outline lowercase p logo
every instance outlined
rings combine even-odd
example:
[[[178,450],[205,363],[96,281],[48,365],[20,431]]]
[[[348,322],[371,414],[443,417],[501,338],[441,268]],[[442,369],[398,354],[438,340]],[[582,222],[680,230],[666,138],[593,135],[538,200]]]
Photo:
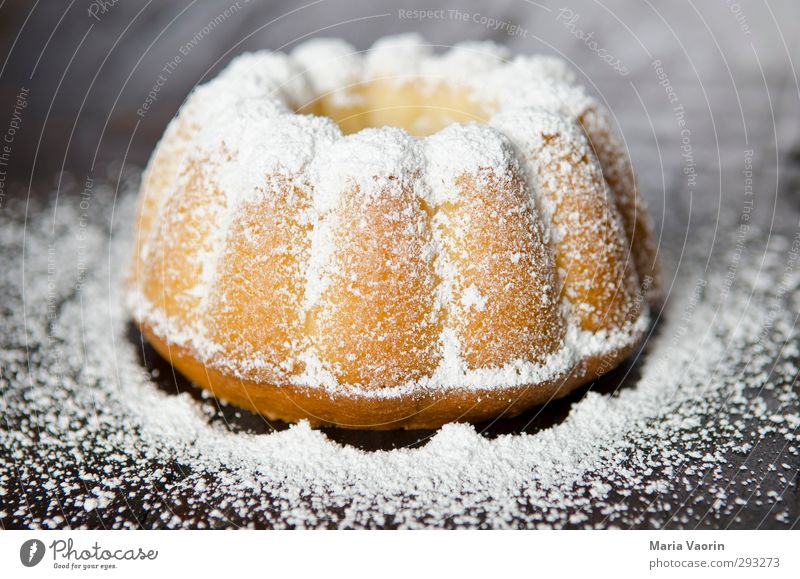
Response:
[[[20,549],[20,559],[23,565],[27,567],[33,567],[40,563],[44,556],[45,552],[45,546],[43,542],[37,539],[30,539],[23,543]]]

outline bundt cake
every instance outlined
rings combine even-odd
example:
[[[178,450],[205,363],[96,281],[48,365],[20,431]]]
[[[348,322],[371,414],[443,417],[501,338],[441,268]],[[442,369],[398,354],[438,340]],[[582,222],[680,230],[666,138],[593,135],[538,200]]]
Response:
[[[547,56],[510,56],[492,43],[462,43],[439,55],[416,36],[389,37],[362,54],[341,40],[312,40],[288,54],[261,52],[239,56],[214,80],[196,88],[168,127],[146,169],[140,194],[134,264],[128,291],[131,313],[149,342],[184,375],[221,398],[276,419],[355,428],[419,428],[512,415],[565,394],[614,367],[640,344],[659,285],[656,248],[626,153],[612,131],[608,113],[580,87],[565,63]]]

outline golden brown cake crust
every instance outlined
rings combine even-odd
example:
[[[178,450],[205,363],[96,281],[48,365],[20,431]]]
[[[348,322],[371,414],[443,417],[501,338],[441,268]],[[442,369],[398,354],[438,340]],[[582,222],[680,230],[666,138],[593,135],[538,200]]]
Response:
[[[511,418],[528,409],[566,396],[577,388],[591,382],[617,365],[640,346],[641,339],[629,347],[586,359],[566,374],[555,379],[537,384],[489,390],[450,389],[389,398],[350,396],[343,392],[332,395],[324,389],[262,383],[239,379],[204,365],[188,348],[167,343],[145,323],[141,323],[140,328],[147,341],[167,360],[186,377],[218,398],[261,414],[269,419],[290,422],[306,420],[313,426],[335,426],[343,428],[376,430],[437,428],[447,422],[479,422],[498,417]]]

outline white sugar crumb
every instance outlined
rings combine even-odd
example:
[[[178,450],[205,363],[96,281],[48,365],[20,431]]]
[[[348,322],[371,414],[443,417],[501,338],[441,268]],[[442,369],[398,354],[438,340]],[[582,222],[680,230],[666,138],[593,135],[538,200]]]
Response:
[[[335,106],[345,106],[359,103],[358,97],[348,89],[362,81],[364,65],[363,58],[353,46],[342,40],[331,38],[311,39],[300,45],[291,53],[291,57],[306,78],[315,96],[328,98]]]
[[[484,311],[488,298],[482,295],[476,285],[472,283],[464,292],[462,296],[461,303],[464,308],[468,309],[473,307],[479,311]]]
[[[391,78],[402,79],[406,77],[419,75],[419,68],[422,62],[429,59],[433,53],[432,46],[417,34],[410,33],[392,36],[378,40],[371,48],[366,57],[365,67],[367,75],[372,78]]]
[[[397,195],[403,189],[412,187],[414,183],[404,180],[417,178],[421,171],[423,161],[419,149],[419,143],[402,129],[386,127],[381,129],[365,129],[355,134],[346,136],[336,142],[317,158],[313,171],[317,191],[316,200],[321,213],[336,206],[336,200],[345,193],[356,190],[369,202],[371,196],[379,196],[387,193]]]
[[[434,206],[457,201],[461,187],[459,180],[466,176],[479,175],[504,175],[511,167],[516,168],[516,164],[511,147],[511,143],[498,131],[488,126],[472,123],[451,125],[425,139],[423,145],[426,167],[425,178],[427,201]]]
[[[38,528],[125,527],[197,528],[242,527],[592,527],[787,527],[797,523],[784,503],[797,491],[799,405],[795,382],[799,370],[796,352],[780,345],[797,343],[798,280],[786,268],[786,250],[744,252],[735,284],[727,291],[724,267],[704,272],[705,260],[686,255],[663,314],[627,386],[616,391],[590,391],[570,407],[564,419],[532,434],[508,434],[490,438],[468,425],[445,425],[423,445],[371,453],[336,441],[302,423],[278,432],[259,434],[235,422],[244,413],[205,397],[176,393],[174,387],[160,388],[139,360],[140,342],[130,332],[119,279],[132,241],[134,175],[114,208],[113,236],[108,240],[109,207],[102,206],[116,188],[97,183],[91,221],[79,237],[77,203],[60,203],[54,224],[52,210],[26,223],[1,217],[3,311],[0,356],[0,408],[5,421],[0,437],[0,517],[4,525]],[[774,243],[800,250],[800,239],[772,233]],[[78,262],[87,266],[77,289]],[[17,280],[25,276],[24,302]],[[788,283],[779,296],[769,293]]]

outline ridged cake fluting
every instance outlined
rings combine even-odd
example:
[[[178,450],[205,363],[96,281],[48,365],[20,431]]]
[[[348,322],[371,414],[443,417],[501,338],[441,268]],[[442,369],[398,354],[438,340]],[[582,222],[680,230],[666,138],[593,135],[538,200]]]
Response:
[[[133,315],[152,344],[192,380],[225,398],[274,418],[372,428],[429,427],[451,420],[482,420],[561,396],[614,366],[638,345],[649,322],[648,307],[659,291],[658,266],[651,231],[627,155],[614,134],[606,111],[577,84],[574,74],[560,61],[547,57],[514,57],[490,43],[464,43],[438,56],[416,37],[396,37],[361,54],[342,41],[316,39],[286,54],[264,52],[240,56],[217,78],[193,91],[157,147],[143,177],[130,299]]]

